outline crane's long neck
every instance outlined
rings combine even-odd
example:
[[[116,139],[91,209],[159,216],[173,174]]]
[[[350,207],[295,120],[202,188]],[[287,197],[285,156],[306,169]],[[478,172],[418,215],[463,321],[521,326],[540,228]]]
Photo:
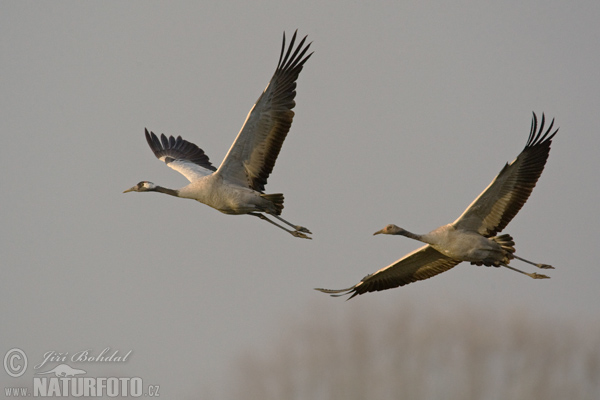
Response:
[[[428,242],[426,239],[425,235],[416,234],[405,230],[403,230],[395,234],[400,235],[423,242],[428,243]]]
[[[177,197],[179,197],[179,191],[177,190],[166,188],[159,186],[157,186],[150,190],[153,191],[154,191],[166,194]]]
[[[455,238],[456,230],[451,224],[441,226],[428,233],[424,234],[416,234],[403,230],[400,234],[413,239],[435,246],[442,245],[446,244],[451,241]]]

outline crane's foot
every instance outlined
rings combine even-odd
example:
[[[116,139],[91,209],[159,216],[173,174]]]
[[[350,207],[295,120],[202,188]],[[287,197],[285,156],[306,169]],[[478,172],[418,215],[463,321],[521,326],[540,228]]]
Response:
[[[550,265],[544,264],[536,264],[537,267],[543,269],[554,269],[554,267]]]
[[[307,236],[307,235],[298,231],[290,231],[291,234],[296,237],[301,238],[312,240],[312,238]]]
[[[542,274],[532,273],[530,274],[526,274],[528,275],[534,279],[549,279],[551,278],[547,276]]]
[[[313,233],[306,228],[298,225],[294,225],[296,226],[293,226],[296,231],[300,232],[309,233],[307,234],[311,234]]]

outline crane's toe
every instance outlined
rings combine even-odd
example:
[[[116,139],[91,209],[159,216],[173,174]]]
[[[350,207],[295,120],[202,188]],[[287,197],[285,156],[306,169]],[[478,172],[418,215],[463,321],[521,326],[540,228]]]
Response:
[[[534,279],[550,279],[550,277],[542,274],[533,273],[531,274],[527,274],[530,276]]]
[[[543,269],[554,269],[554,267],[550,265],[546,264],[536,264],[537,267]]]
[[[305,234],[298,231],[293,231],[289,232],[294,236],[297,237],[312,240],[312,238],[305,235]]]
[[[312,234],[312,232],[306,228],[298,225],[295,225],[294,227],[296,231],[302,232],[305,233]]]

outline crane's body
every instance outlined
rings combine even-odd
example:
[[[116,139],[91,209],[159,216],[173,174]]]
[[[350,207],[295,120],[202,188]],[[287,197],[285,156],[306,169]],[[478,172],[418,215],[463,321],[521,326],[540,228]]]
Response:
[[[271,195],[263,194],[249,188],[236,185],[224,182],[223,178],[214,174],[201,178],[179,189],[169,189],[158,187],[150,182],[146,181],[140,182],[146,187],[133,189],[129,189],[125,192],[134,191],[156,191],[182,198],[195,200],[211,207],[225,214],[236,215],[247,214],[251,212],[260,212],[277,213],[278,210],[273,201],[268,199]]]
[[[450,258],[462,261],[475,262],[483,260],[504,260],[506,251],[492,238],[487,238],[475,232],[456,229],[452,224],[447,224],[436,229],[424,235],[419,235],[411,234],[405,231],[404,235],[426,243],[442,254]]]
[[[148,181],[142,181],[124,192],[158,192],[181,198],[194,199],[223,213],[233,215],[245,214],[258,217],[286,231],[296,237],[311,239],[306,234],[312,232],[301,226],[292,224],[280,217],[283,207],[284,197],[281,193],[265,194],[264,189],[286,136],[291,126],[294,114],[296,81],[305,63],[313,53],[305,55],[311,44],[304,46],[305,36],[294,50],[295,32],[285,52],[285,33],[277,68],[271,80],[249,113],[238,135],[218,169],[214,167],[205,152],[194,144],[179,137],[161,135],[160,138],[152,132],[145,131],[146,140],[156,157],[168,166],[184,175],[190,182],[187,186],[177,189],[164,188]],[[272,216],[293,228],[292,231],[269,219],[265,214]]]
[[[550,265],[532,262],[515,255],[514,240],[508,233],[496,237],[507,225],[527,201],[543,170],[549,154],[551,142],[558,129],[552,132],[554,120],[544,133],[544,115],[537,130],[537,118],[534,113],[528,141],[524,149],[513,162],[506,164],[489,186],[475,199],[457,220],[425,234],[416,234],[392,224],[373,234],[402,235],[427,244],[388,266],[364,278],[357,284],[349,288],[340,290],[316,289],[336,296],[352,294],[350,298],[364,293],[389,289],[432,277],[448,270],[465,261],[472,264],[498,267],[502,266],[537,279],[549,278],[545,275],[525,272],[508,265],[512,259],[518,259],[542,269],[553,269]]]

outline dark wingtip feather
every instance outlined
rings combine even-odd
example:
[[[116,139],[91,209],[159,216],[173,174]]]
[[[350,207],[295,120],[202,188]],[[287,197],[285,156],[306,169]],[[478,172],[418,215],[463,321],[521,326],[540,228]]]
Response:
[[[311,46],[312,42],[305,46],[304,45],[308,35],[305,35],[294,50],[294,46],[296,39],[298,30],[296,29],[288,46],[286,51],[286,42],[285,31],[283,34],[282,46],[278,63],[277,70],[284,69],[291,69],[304,64],[314,52],[311,52],[307,57],[303,58],[305,54]]]
[[[545,114],[543,113],[540,121],[539,130],[537,126],[537,117],[534,111],[533,114],[531,127],[530,134],[525,148],[529,148],[546,142],[550,142],[559,130],[558,128],[552,132],[553,127],[554,125],[555,119],[552,120],[548,128],[544,131],[545,121]]]
[[[281,65],[281,61],[285,50],[286,39],[285,32],[284,30],[283,35],[282,46],[279,59],[277,69]]]
[[[151,131],[145,130],[145,135],[149,146],[157,158],[166,157],[171,161],[178,159],[189,161],[213,171],[217,170],[212,164],[204,151],[194,144],[183,139],[179,136],[176,138],[162,134],[161,135],[160,139]]]
[[[161,158],[159,154],[162,149],[161,143],[157,136],[151,131],[146,130],[145,128],[145,134],[147,142],[149,146],[157,158]]]
[[[354,286],[349,288],[336,290],[332,289],[317,288],[313,289],[327,294],[328,294],[332,297],[341,297],[349,294],[353,292],[354,292],[347,300],[351,299],[357,295],[363,293],[359,293],[356,289],[356,286]]]

